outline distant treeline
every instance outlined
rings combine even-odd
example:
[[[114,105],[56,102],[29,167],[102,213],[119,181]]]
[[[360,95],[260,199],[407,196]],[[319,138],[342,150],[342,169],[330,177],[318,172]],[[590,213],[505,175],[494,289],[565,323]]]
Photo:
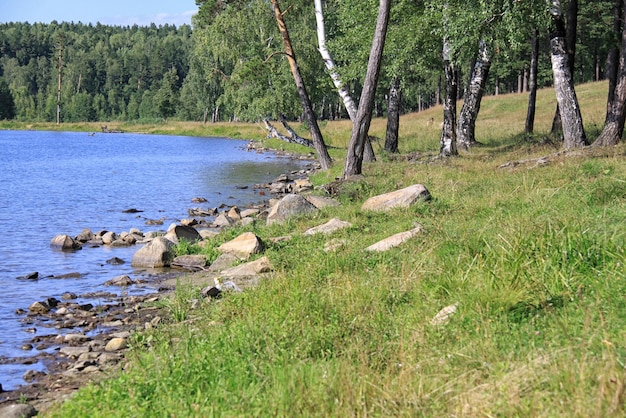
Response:
[[[0,119],[14,117],[21,120],[54,121],[57,117],[57,104],[60,104],[60,118],[62,122],[121,120],[151,120],[173,116],[178,110],[178,99],[182,85],[188,73],[192,29],[187,25],[177,27],[168,25],[143,27],[137,26],[127,27],[53,22],[49,24],[9,23],[0,25],[0,94],[5,115],[0,115]],[[12,98],[13,103],[12,116],[8,104]]]

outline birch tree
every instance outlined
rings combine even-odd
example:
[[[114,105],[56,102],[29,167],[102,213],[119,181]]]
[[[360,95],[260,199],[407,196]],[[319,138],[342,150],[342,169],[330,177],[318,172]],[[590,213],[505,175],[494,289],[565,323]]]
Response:
[[[550,0],[550,13],[553,26],[553,30],[550,37],[551,55],[551,59],[557,102],[561,117],[563,128],[563,147],[566,149],[587,145],[586,135],[584,130],[582,117],[575,90],[569,63],[565,34],[565,25],[563,19],[562,9],[560,0]]]
[[[480,108],[482,98],[489,71],[491,64],[491,60],[488,51],[486,42],[482,39],[479,44],[478,56],[472,70],[470,78],[469,87],[466,92],[464,102],[459,116],[457,132],[457,141],[458,145],[466,150],[477,143],[475,136],[475,129],[476,121]]]
[[[349,116],[353,124],[357,115],[357,106],[341,78],[326,44],[326,36],[324,16],[321,0],[314,0],[316,20],[316,25],[319,51],[328,72]],[[370,162],[375,160],[374,152],[369,138],[366,138],[364,153],[364,160]]]

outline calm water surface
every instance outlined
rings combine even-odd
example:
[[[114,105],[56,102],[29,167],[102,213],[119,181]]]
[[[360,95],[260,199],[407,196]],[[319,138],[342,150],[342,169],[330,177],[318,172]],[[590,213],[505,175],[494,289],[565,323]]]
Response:
[[[243,206],[263,200],[252,188],[253,184],[270,181],[281,174],[302,168],[303,163],[268,153],[260,154],[243,150],[246,142],[222,138],[206,138],[129,134],[100,134],[15,131],[0,131],[0,286],[0,358],[35,356],[35,352],[20,350],[21,345],[35,336],[58,333],[55,329],[38,329],[36,334],[28,333],[20,320],[25,316],[14,313],[17,308],[27,309],[32,302],[48,297],[60,298],[66,290],[79,294],[101,290],[104,282],[120,274],[134,275],[129,261],[139,247],[121,248],[88,248],[72,253],[54,252],[49,246],[50,239],[58,234],[76,235],[86,228],[119,232],[135,227],[145,232],[165,228],[171,223],[187,217],[187,209],[194,207],[216,207],[222,204]],[[23,383],[22,376],[26,370],[41,369],[42,365],[0,365],[0,383],[7,390]],[[105,261],[113,257],[123,258],[128,263],[118,266],[107,265]],[[78,279],[57,279],[49,277],[77,272],[83,275]],[[164,219],[163,227],[145,226],[146,219]],[[33,272],[39,272],[40,280],[28,281],[18,278]],[[195,197],[205,197],[209,203],[195,204],[190,201]],[[132,207],[143,212],[123,213]],[[112,293],[120,290],[107,288]]]

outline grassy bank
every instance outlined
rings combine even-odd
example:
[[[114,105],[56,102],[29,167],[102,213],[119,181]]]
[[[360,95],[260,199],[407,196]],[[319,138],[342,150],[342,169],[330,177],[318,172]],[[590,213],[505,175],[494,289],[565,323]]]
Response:
[[[292,241],[270,244],[266,253],[277,272],[256,289],[193,307],[191,300],[199,298],[199,289],[181,285],[168,307],[173,314],[167,325],[135,337],[126,370],[101,383],[85,388],[50,416],[120,417],[299,416],[623,416],[626,384],[626,298],[625,248],[626,240],[626,146],[575,156],[555,156],[546,164],[524,164],[509,168],[498,168],[504,162],[554,153],[553,146],[522,143],[517,139],[523,127],[526,96],[512,95],[485,99],[478,126],[478,140],[486,144],[459,158],[436,162],[395,160],[381,155],[380,162],[366,165],[363,179],[342,185],[338,198],[343,205],[280,225],[258,225],[227,232],[229,237],[250,229],[267,242],[274,236],[293,235]],[[439,128],[428,123],[442,109],[434,109],[402,118],[401,150],[404,154],[436,152]],[[360,205],[367,197],[417,183],[426,184],[434,200],[385,214],[360,212]],[[590,131],[603,119],[603,84],[579,87],[584,118]],[[364,253],[363,248],[394,233],[412,229],[414,221],[423,224],[425,233],[397,248],[378,254]],[[353,227],[328,237],[305,236],[301,233],[334,217],[353,223]],[[349,136],[349,126],[344,122],[323,124],[326,137],[333,146],[342,147]],[[554,109],[548,90],[541,94],[537,131],[547,131]],[[429,323],[439,310],[457,302],[459,310],[446,325],[437,326]],[[342,171],[340,160],[331,171],[317,173],[312,180],[325,185]],[[328,254],[322,249],[329,238],[346,238],[350,244]],[[375,120],[371,133],[383,137],[384,120]]]

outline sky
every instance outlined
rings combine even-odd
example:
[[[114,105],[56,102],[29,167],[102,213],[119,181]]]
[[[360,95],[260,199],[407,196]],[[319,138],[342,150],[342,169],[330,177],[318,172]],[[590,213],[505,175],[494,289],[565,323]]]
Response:
[[[147,26],[154,22],[156,25],[171,24],[178,26],[182,24],[191,24],[191,16],[197,12],[198,8],[194,0],[35,0],[0,0],[0,23],[12,22],[49,23],[54,20],[58,22],[90,23],[94,24],[98,22],[108,25],[131,26],[135,24],[142,26]]]

